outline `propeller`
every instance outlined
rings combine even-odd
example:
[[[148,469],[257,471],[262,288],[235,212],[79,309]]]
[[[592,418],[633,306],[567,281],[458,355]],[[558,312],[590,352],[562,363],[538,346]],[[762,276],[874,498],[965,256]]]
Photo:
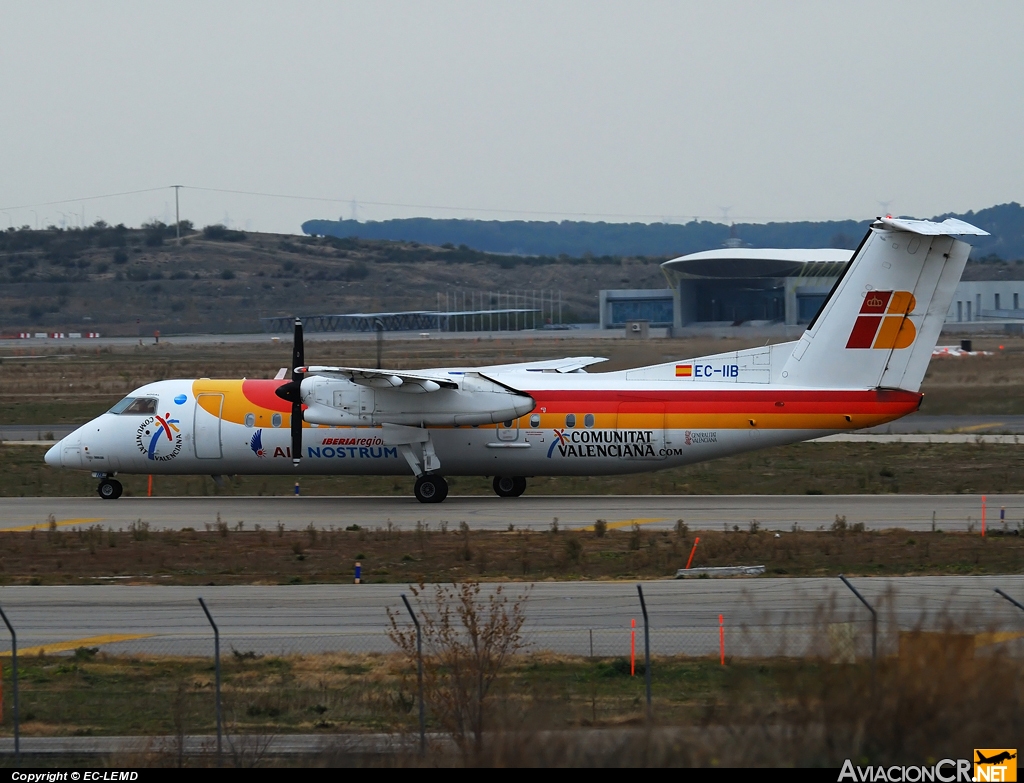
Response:
[[[277,396],[291,403],[292,407],[290,424],[291,430],[291,450],[293,466],[297,467],[301,459],[303,411],[302,410],[301,385],[304,375],[299,369],[305,367],[304,356],[303,327],[300,319],[296,317],[294,325],[294,340],[293,345],[291,379],[288,383],[282,385],[274,391]]]

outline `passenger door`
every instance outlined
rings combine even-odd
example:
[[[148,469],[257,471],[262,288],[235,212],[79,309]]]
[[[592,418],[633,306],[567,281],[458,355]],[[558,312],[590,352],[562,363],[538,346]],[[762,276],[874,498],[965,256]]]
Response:
[[[197,395],[195,410],[193,440],[196,458],[217,459],[222,457],[221,432],[221,426],[224,395],[219,393],[206,393]]]

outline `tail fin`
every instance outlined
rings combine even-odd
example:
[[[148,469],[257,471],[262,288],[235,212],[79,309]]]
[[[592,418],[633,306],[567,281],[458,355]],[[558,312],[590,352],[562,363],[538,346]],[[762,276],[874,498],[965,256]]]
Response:
[[[954,237],[969,235],[982,236],[988,233],[959,220],[948,219],[942,223],[915,220],[886,218],[875,221],[825,303],[797,344],[782,370],[780,381],[787,385],[841,388],[895,388],[918,391],[971,247]]]

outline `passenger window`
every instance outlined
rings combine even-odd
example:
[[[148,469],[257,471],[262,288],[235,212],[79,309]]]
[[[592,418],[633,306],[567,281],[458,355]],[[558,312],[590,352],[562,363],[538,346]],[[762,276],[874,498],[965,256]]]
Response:
[[[513,420],[508,420],[502,423],[505,428],[511,428],[513,424]]]
[[[247,413],[245,417],[245,426],[250,428],[254,427],[255,423],[255,413]]]
[[[565,420],[565,424],[566,428],[574,428],[576,425],[576,418],[575,414],[571,413],[566,415]]]
[[[157,411],[157,399],[153,398],[136,398],[124,409],[123,413],[127,414],[148,415],[155,415]]]
[[[282,423],[282,417],[280,413],[274,413],[271,420],[273,428],[280,427]]]
[[[539,414],[531,414],[529,421],[530,427],[535,428],[539,428],[541,419]]]
[[[587,428],[593,428],[595,424],[595,418],[594,414],[589,413],[584,416],[584,426]]]

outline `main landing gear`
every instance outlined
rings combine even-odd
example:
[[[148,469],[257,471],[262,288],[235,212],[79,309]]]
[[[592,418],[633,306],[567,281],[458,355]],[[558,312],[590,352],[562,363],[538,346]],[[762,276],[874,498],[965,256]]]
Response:
[[[119,481],[111,478],[104,478],[98,485],[97,491],[100,497],[106,500],[113,500],[117,499],[122,495],[123,487]]]
[[[416,479],[414,490],[416,498],[422,503],[441,503],[447,496],[449,488],[447,482],[442,476],[435,474],[423,474]]]
[[[526,478],[522,477],[510,477],[496,476],[493,480],[492,485],[495,492],[499,497],[507,498],[512,497],[520,497],[524,492],[527,485]]]

